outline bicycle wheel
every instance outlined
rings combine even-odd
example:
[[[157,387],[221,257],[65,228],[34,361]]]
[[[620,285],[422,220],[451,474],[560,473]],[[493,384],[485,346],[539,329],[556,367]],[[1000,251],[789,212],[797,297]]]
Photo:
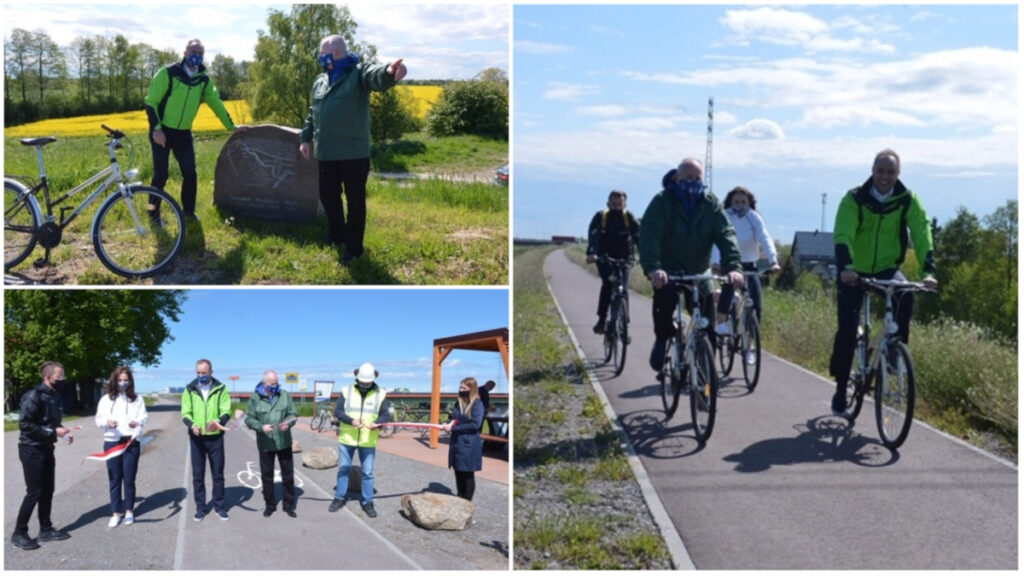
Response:
[[[734,356],[736,349],[734,336],[730,335],[716,335],[718,342],[718,353],[719,367],[721,371],[721,377],[724,378],[730,374],[734,361]]]
[[[5,271],[22,262],[34,249],[38,240],[37,232],[42,220],[40,210],[34,197],[25,194],[28,190],[16,182],[5,179],[4,184],[4,210],[5,214],[4,245]]]
[[[612,330],[614,334],[613,339],[613,357],[616,376],[620,375],[624,368],[626,359],[628,337],[626,315],[620,310],[616,310],[613,317]]]
[[[677,356],[676,352],[678,337],[673,336],[666,343],[665,354],[661,371],[659,375],[661,398],[666,414],[666,420],[673,416],[678,406],[680,390],[682,383],[682,375],[679,369],[679,365],[676,360]]]
[[[691,368],[689,381],[690,387],[690,394],[691,416],[697,440],[702,444],[709,439],[714,426],[717,406],[717,390],[718,386],[714,363],[714,357],[710,343],[706,337],[702,337],[698,342],[694,357],[694,364]]]
[[[752,313],[746,318],[743,340],[743,344],[741,358],[743,365],[743,371],[748,390],[751,392],[756,388],[759,378],[761,362],[761,343],[759,325],[756,316]]]
[[[318,412],[317,414],[313,416],[310,422],[310,426],[311,430],[318,431],[322,428],[322,423],[324,418],[323,414]]]
[[[851,371],[849,380],[846,387],[847,407],[847,418],[852,423],[857,417],[862,408],[865,391],[871,386],[871,377],[870,370],[866,373],[860,370],[860,351],[863,346],[866,361],[870,361],[870,352],[867,348],[866,342],[862,337],[858,337],[854,360],[854,365]]]
[[[875,397],[876,419],[881,440],[887,448],[896,449],[906,440],[913,418],[915,398],[915,385],[913,369],[909,353],[902,342],[889,343],[887,358],[882,359],[876,382]]]
[[[176,201],[164,191],[146,186],[133,186],[113,195],[106,200],[99,210],[93,224],[92,233],[94,247],[97,255],[103,264],[114,273],[131,278],[142,278],[158,274],[168,267],[181,250],[184,241],[185,229],[184,217]],[[148,209],[158,203],[162,204],[160,219],[157,223],[150,218]]]
[[[396,426],[382,426],[379,430],[379,436],[383,438],[388,438],[392,437],[395,433]]]

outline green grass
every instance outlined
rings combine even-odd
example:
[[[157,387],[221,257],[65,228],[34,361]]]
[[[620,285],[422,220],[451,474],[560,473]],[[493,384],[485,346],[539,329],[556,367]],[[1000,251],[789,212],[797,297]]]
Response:
[[[1018,424],[1017,347],[1015,343],[1005,342],[975,326],[950,320],[942,320],[931,324],[912,323],[910,349],[916,373],[917,397],[915,416],[942,430],[999,452],[1016,461]],[[830,379],[829,366],[833,336],[836,330],[835,303],[820,287],[820,283],[801,276],[797,292],[764,289],[764,320],[762,326],[762,346],[768,351]],[[650,282],[634,267],[631,283],[632,289],[648,296],[652,293]],[[582,246],[574,246],[566,251],[572,261],[585,265],[585,254]],[[596,268],[590,264],[587,269],[596,274]]]
[[[445,179],[396,182],[371,178],[367,189],[367,224],[364,257],[343,267],[341,250],[322,244],[328,230],[325,216],[304,224],[287,224],[238,215],[212,205],[215,162],[228,134],[198,134],[195,143],[199,180],[197,210],[199,224],[189,223],[184,249],[168,273],[136,283],[197,284],[270,284],[313,285],[368,284],[467,285],[502,285],[508,283],[509,214],[507,189],[480,182],[466,183]],[[93,252],[88,232],[98,201],[65,230],[64,242],[50,252],[55,268],[44,278],[30,264],[44,253],[42,247],[12,271],[49,282],[102,285],[131,283],[104,268]],[[421,138],[422,151],[402,160],[414,170],[438,174],[463,174],[505,162],[508,143],[469,138],[437,139]],[[102,137],[65,137],[46,147],[44,153],[52,191],[67,190],[106,165]],[[15,139],[5,139],[5,174],[37,175],[34,149],[21,146]],[[134,165],[140,169],[138,180],[148,184],[152,176],[152,158],[144,134],[131,137],[138,146]],[[180,200],[180,171],[172,161],[167,191]],[[72,206],[86,197],[82,193]]]
[[[517,431],[512,440],[517,474],[514,481],[515,515],[515,561],[517,569],[662,569],[670,567],[669,555],[652,521],[646,531],[616,530],[604,506],[600,512],[593,507],[601,500],[599,493],[615,492],[615,487],[635,483],[634,476],[596,394],[582,380],[583,365],[576,356],[548,292],[542,270],[543,259],[552,248],[514,249],[514,346],[516,356],[514,382],[516,393],[514,408]],[[567,504],[573,509],[569,518],[557,510]]]
[[[439,174],[451,173],[445,170],[456,165],[462,172],[473,172],[494,171],[508,161],[508,142],[471,135],[435,138],[421,132],[408,134],[396,142],[384,144],[374,144],[372,150],[372,166],[374,170],[384,172],[419,172]]]

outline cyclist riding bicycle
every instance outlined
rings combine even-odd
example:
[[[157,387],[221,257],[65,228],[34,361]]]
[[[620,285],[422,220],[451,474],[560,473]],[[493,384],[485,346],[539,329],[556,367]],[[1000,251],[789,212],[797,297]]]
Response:
[[[611,279],[615,268],[601,258],[632,259],[635,247],[638,243],[640,224],[626,208],[627,198],[626,191],[614,190],[609,193],[606,210],[598,211],[590,222],[588,238],[587,263],[597,262],[598,271],[602,280],[597,311],[598,320],[593,329],[594,333],[603,334],[610,298],[614,285]]]
[[[874,160],[871,177],[862,185],[848,191],[841,201],[837,212],[834,230],[836,265],[840,272],[837,303],[838,325],[830,361],[830,372],[836,380],[837,388],[832,400],[832,412],[840,416],[846,412],[846,390],[856,344],[857,329],[864,288],[860,283],[860,277],[906,281],[905,277],[899,269],[905,258],[909,236],[921,265],[922,281],[927,288],[935,289],[938,283],[934,277],[935,268],[932,233],[926,212],[918,197],[900,181],[900,158],[894,150],[886,149],[877,154]],[[901,342],[909,342],[909,326],[913,308],[913,294],[905,291],[895,297],[895,312]]]
[[[727,194],[724,203],[725,211],[735,231],[740,250],[742,269],[747,272],[756,272],[761,253],[765,254],[770,264],[769,273],[777,273],[780,269],[774,243],[756,206],[756,199],[752,192],[745,187],[737,186]],[[717,308],[718,312],[716,332],[727,336],[731,331],[726,319],[732,305],[734,290],[730,284],[722,288]],[[750,275],[746,288],[752,300],[756,317],[760,323],[762,308],[761,285],[759,275]],[[717,268],[720,258],[716,249],[712,260]]]
[[[663,177],[663,190],[654,196],[643,214],[639,245],[641,265],[646,275],[651,279],[654,289],[652,309],[655,337],[649,363],[653,370],[660,371],[665,354],[665,344],[673,332],[673,313],[678,302],[678,293],[668,285],[668,273],[700,274],[710,270],[712,246],[716,246],[722,255],[722,268],[736,288],[741,288],[744,283],[736,234],[717,198],[707,190],[703,182],[703,167],[698,159],[687,158]],[[713,285],[709,280],[701,286],[700,307],[706,318],[713,317]],[[687,311],[692,311],[695,304],[689,292],[685,293]],[[713,325],[708,325],[709,337],[714,342]]]

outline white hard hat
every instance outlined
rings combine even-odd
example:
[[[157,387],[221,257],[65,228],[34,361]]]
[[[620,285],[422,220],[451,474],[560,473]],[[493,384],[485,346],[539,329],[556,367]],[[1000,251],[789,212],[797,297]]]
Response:
[[[363,363],[359,369],[355,371],[356,379],[362,383],[372,383],[379,374],[371,363]]]

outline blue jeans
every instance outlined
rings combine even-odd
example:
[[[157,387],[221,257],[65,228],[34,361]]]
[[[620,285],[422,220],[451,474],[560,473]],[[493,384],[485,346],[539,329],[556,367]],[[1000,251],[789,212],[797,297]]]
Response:
[[[362,487],[361,504],[368,504],[373,502],[374,482],[373,466],[375,453],[375,447],[362,447],[350,446],[339,443],[339,468],[336,489],[334,497],[338,499],[345,499],[348,490],[349,474],[355,453],[358,449],[362,475]]]
[[[106,462],[108,474],[111,510],[112,514],[122,514],[134,510],[135,496],[135,483],[140,453],[140,446],[138,442],[133,442],[122,455],[111,459]],[[115,441],[105,441],[102,450],[106,451],[122,443],[123,439]]]

